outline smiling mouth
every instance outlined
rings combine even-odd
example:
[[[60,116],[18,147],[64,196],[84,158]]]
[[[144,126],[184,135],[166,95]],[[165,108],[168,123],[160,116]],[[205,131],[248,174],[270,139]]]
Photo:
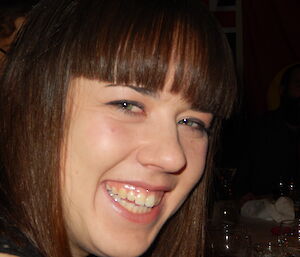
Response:
[[[156,206],[160,203],[163,196],[165,192],[159,191],[152,191],[145,189],[141,187],[137,187],[132,185],[115,182],[106,182],[105,187],[108,194],[115,202],[117,202],[124,208],[128,211],[135,214],[143,214],[148,213]]]

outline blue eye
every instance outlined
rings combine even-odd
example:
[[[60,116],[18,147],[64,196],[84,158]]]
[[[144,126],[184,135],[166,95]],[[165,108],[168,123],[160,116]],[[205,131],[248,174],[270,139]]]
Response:
[[[118,101],[114,101],[107,103],[110,105],[112,105],[128,114],[134,115],[138,114],[142,114],[144,111],[144,107],[143,105],[139,103],[134,101],[122,100],[116,100]]]
[[[191,128],[193,130],[199,132],[202,136],[205,132],[206,135],[209,135],[209,130],[202,121],[194,119],[189,118],[185,118],[179,121],[178,120],[178,124],[187,126]]]

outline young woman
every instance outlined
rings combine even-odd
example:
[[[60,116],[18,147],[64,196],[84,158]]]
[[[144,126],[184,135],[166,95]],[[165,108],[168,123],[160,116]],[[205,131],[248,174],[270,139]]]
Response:
[[[1,145],[3,165],[1,176],[1,203],[0,252],[17,256],[80,257],[89,255],[118,257],[149,256],[203,256],[206,193],[216,141],[221,120],[230,114],[236,90],[231,53],[225,38],[215,21],[199,1],[157,0],[42,0],[30,14],[8,59],[1,85]]]

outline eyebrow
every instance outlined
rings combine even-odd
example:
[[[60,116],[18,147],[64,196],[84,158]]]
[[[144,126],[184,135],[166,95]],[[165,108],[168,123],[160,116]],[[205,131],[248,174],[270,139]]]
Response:
[[[105,87],[126,87],[134,90],[139,93],[143,95],[150,96],[156,98],[158,97],[158,94],[152,90],[151,90],[141,87],[131,85],[123,84],[124,85],[120,84],[107,84],[109,85],[105,85]]]
[[[192,104],[191,109],[192,110],[197,112],[206,113],[213,113],[207,110],[204,110],[203,107],[199,107],[195,104]]]
[[[125,87],[130,88],[143,95],[150,96],[156,98],[160,97],[159,96],[158,93],[152,90],[150,90],[146,88],[136,86],[125,84],[108,84],[104,86],[107,87]],[[193,104],[192,103],[191,110],[198,112],[205,113],[210,113],[209,111],[205,111],[202,109],[198,107]]]

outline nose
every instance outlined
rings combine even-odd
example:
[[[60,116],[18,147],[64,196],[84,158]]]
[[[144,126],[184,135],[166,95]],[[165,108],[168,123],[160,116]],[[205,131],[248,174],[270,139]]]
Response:
[[[166,125],[164,129],[162,125],[156,126],[143,135],[143,142],[137,154],[137,158],[141,165],[148,168],[162,171],[170,173],[178,173],[183,170],[187,163],[185,152],[180,142],[177,131],[176,125],[173,127],[167,126]]]

